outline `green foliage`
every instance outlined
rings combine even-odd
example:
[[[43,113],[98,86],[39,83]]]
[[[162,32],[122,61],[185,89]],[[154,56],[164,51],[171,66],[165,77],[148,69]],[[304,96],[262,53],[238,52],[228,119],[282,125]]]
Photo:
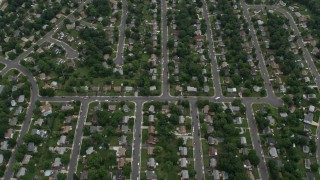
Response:
[[[99,0],[93,0],[92,2],[85,11],[88,16],[97,17],[97,18],[101,16],[109,16],[111,13],[111,5],[109,1]]]
[[[256,167],[260,162],[260,160],[258,156],[256,155],[256,151],[254,150],[250,150],[248,156],[247,157],[249,161],[250,161],[252,165]]]
[[[316,0],[307,0],[309,1],[301,0],[287,0],[286,3],[291,4],[297,3],[301,4],[305,6],[309,9],[312,14],[312,16],[308,22],[308,30],[309,28],[312,32],[311,34],[319,40],[320,36],[320,30],[319,32],[320,27],[320,23],[319,25],[320,19],[320,2]],[[319,43],[317,43],[318,48],[319,47]]]
[[[55,90],[53,88],[49,88],[45,89],[41,88],[39,93],[40,93],[41,96],[45,96],[52,97],[55,95]]]

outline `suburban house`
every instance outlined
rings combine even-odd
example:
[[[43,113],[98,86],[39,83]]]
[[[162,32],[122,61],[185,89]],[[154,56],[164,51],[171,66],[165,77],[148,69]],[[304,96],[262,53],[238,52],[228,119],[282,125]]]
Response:
[[[52,107],[50,103],[48,102],[47,101],[44,105],[40,106],[40,110],[43,116],[47,116],[51,114],[52,114]]]

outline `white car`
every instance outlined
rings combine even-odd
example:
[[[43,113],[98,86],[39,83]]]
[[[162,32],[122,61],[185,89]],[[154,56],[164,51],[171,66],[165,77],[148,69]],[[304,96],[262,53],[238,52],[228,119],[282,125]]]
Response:
[[[219,100],[220,98],[221,97],[216,97],[215,100]]]

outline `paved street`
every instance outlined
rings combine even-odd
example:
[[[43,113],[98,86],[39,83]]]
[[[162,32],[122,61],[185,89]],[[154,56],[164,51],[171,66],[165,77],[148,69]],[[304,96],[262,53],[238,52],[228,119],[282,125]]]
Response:
[[[127,12],[127,4],[126,0],[122,0],[122,10],[121,23],[119,29],[119,38],[118,43],[117,54],[115,62],[118,65],[122,65],[123,63],[123,55],[125,39],[125,30],[126,26]]]
[[[250,129],[250,132],[253,146],[256,151],[258,158],[259,156],[260,162],[258,166],[260,176],[262,180],[268,180],[269,178],[269,174],[267,169],[266,162],[264,156],[263,150],[260,143],[260,138],[258,134],[258,131],[256,123],[254,119],[253,109],[252,108],[252,104],[250,103],[245,103],[246,109],[246,114],[248,121],[248,125]]]
[[[203,163],[202,150],[200,130],[200,123],[198,117],[196,101],[192,101],[191,104],[191,111],[193,130],[193,136],[194,148],[194,152],[195,164],[194,162],[196,173],[196,178],[197,180],[201,180],[204,179],[204,167]]]
[[[4,59],[5,58],[0,58],[0,61],[5,64],[6,64],[8,69],[16,69],[20,71],[24,76],[26,76],[31,84],[31,93],[30,104],[27,110],[25,119],[23,122],[22,126],[17,142],[16,146],[13,149],[13,151],[8,163],[7,166],[6,170],[4,174],[4,179],[9,179],[14,176],[13,175],[13,166],[16,161],[15,160],[15,154],[17,147],[23,143],[23,139],[24,135],[28,132],[31,122],[31,120],[33,113],[32,113],[36,106],[35,103],[39,98],[39,91],[38,86],[31,72],[24,67],[20,65],[20,61],[25,58],[31,53],[33,52],[33,46],[36,45],[40,45],[46,41],[53,35],[55,30],[53,29],[49,32],[26,51],[24,52],[20,55],[13,61],[9,61]],[[75,12],[80,10],[88,3],[92,0],[88,0],[83,3],[73,12],[69,15],[70,16]],[[64,21],[62,21],[54,28],[61,28],[62,26],[62,22]],[[3,70],[0,74],[3,75],[4,71]]]
[[[142,101],[136,101],[136,116],[134,130],[134,136],[132,160],[132,170],[131,179],[134,180],[138,180],[140,176],[140,172],[141,150],[141,128],[143,120],[142,111],[143,111],[142,106]]]
[[[249,25],[249,32],[252,38],[252,43],[254,46],[256,50],[256,57],[257,57],[259,61],[259,66],[261,71],[262,79],[263,77],[265,87],[267,92],[267,96],[273,99],[276,99],[276,96],[270,83],[267,67],[266,68],[264,57],[261,50],[256,33],[255,29],[251,20],[248,9],[244,1],[240,1],[242,2],[240,3],[243,8],[243,10],[244,16],[247,21]]]
[[[211,60],[213,78],[214,82],[215,96],[211,97],[195,97],[191,96],[185,97],[173,97],[169,95],[168,72],[168,51],[167,46],[168,36],[168,32],[166,12],[167,6],[165,0],[161,0],[162,38],[162,95],[150,97],[118,96],[80,97],[82,96],[54,97],[40,97],[37,83],[30,71],[20,65],[20,61],[28,56],[33,50],[34,45],[40,45],[46,41],[53,42],[63,47],[66,51],[68,59],[78,56],[78,52],[54,39],[52,37],[56,30],[62,28],[62,23],[60,23],[33,45],[14,60],[12,61],[0,58],[0,62],[4,63],[6,66],[0,73],[3,76],[9,69],[16,69],[28,78],[31,84],[31,97],[25,120],[23,123],[20,135],[17,141],[17,145],[14,150],[23,142],[22,138],[27,132],[30,126],[32,115],[36,100],[45,101],[67,101],[78,100],[82,102],[77,128],[75,134],[68,175],[68,180],[71,180],[77,168],[77,160],[79,155],[81,140],[83,134],[82,130],[85,122],[90,102],[97,101],[132,101],[136,103],[136,119],[135,123],[132,162],[132,179],[139,179],[140,173],[141,136],[142,108],[144,102],[149,101],[166,101],[189,100],[191,105],[191,113],[193,121],[193,130],[195,166],[197,180],[204,180],[203,163],[200,136],[200,129],[197,111],[196,101],[203,98],[207,99],[211,102],[216,102],[215,97],[221,97],[219,102],[231,102],[238,98],[232,97],[223,97],[220,82],[218,67],[214,49],[211,27],[206,2],[202,0],[203,4],[203,13],[207,26],[207,35],[209,42],[209,53]],[[291,14],[277,6],[248,6],[242,0],[241,4],[244,11],[244,16],[248,21],[253,43],[256,48],[256,53],[268,96],[263,98],[241,98],[247,109],[247,116],[253,145],[261,161],[258,167],[262,179],[267,180],[269,177],[260,142],[252,108],[252,103],[268,103],[277,107],[283,104],[281,100],[276,97],[270,84],[269,78],[262,53],[249,15],[249,9],[261,9],[266,8],[276,10],[288,18],[290,24],[298,38],[298,45],[302,48],[303,54],[312,73],[319,87],[320,81],[320,77],[310,54],[303,44],[303,41],[297,27]],[[127,5],[125,0],[123,0],[123,14],[119,31],[119,40],[117,56],[115,62],[119,65],[123,65],[123,51],[125,39],[125,26],[127,15]],[[15,162],[15,150],[9,161],[8,166],[5,172],[4,179],[10,179],[13,175],[13,166]],[[81,10],[88,1],[78,7],[77,11]],[[317,141],[318,148],[320,143],[319,138]],[[318,149],[318,158],[320,154],[320,150]],[[66,18],[72,17],[71,14]],[[318,130],[318,138],[320,135]]]
[[[34,51],[34,46],[37,45],[39,46],[48,40],[54,34],[63,27],[64,23],[62,20],[61,22],[56,25],[55,27],[39,40],[29,48],[18,56],[14,61],[18,61],[19,62],[25,58],[31,53]],[[73,17],[73,13],[75,12],[79,12],[83,9],[85,5],[91,2],[91,0],[86,0],[86,1],[79,5],[79,6],[76,10],[69,14],[66,18],[68,18]],[[72,52],[67,52],[67,54],[70,53]]]
[[[63,48],[66,52],[66,58],[69,59],[73,59],[78,57],[79,55],[78,51],[75,50],[70,46],[64,42],[63,42],[51,37],[50,37],[46,40],[49,40],[47,41],[55,44]]]
[[[81,105],[79,116],[75,133],[75,137],[73,143],[71,157],[69,165],[69,171],[67,175],[67,179],[70,180],[74,179],[73,178],[73,175],[76,171],[77,166],[78,162],[78,157],[80,153],[81,143],[82,138],[83,134],[83,128],[86,121],[88,111],[89,107],[89,102],[87,101],[83,101]]]
[[[21,72],[24,76],[28,77],[28,78],[31,83],[31,87],[32,87],[31,91],[31,95],[30,102],[28,109],[27,108],[25,119],[22,126],[19,137],[18,136],[16,147],[15,145],[14,150],[16,150],[18,146],[22,144],[24,135],[26,134],[29,129],[30,124],[33,113],[32,113],[36,106],[35,103],[38,98],[38,87],[32,76],[31,72],[28,71],[25,67],[21,66],[15,62],[5,60],[1,58],[0,61],[6,64],[8,69],[16,69]],[[14,153],[13,151],[12,155],[9,160],[7,168],[4,175],[4,179],[10,179],[13,175],[13,165],[15,162],[15,158]],[[0,75],[2,75],[7,71],[1,71]]]
[[[249,9],[259,9],[259,10],[267,8],[268,9],[274,10],[279,12],[289,20],[289,23],[294,33],[294,34],[297,38],[297,42],[301,49],[302,50],[304,59],[305,59],[308,66],[309,67],[312,74],[318,87],[319,90],[320,86],[320,77],[317,69],[314,63],[309,51],[305,48],[303,41],[303,40],[299,31],[298,26],[294,20],[294,19],[290,13],[290,12],[287,11],[283,9],[278,6],[272,5],[274,6],[268,5],[245,5],[244,8]],[[320,155],[320,131],[318,126],[317,134],[317,138],[316,142],[317,146],[317,154],[318,164],[320,161],[319,159]]]
[[[167,46],[168,38],[168,32],[167,19],[167,15],[166,17],[167,11],[166,13],[167,7],[166,2],[165,0],[161,0],[161,10],[162,28],[162,70],[162,94],[163,97],[168,97],[170,93],[170,88],[168,84],[169,75],[168,68],[168,50]]]
[[[217,61],[214,50],[214,45],[213,41],[211,24],[209,18],[208,12],[207,5],[205,0],[202,0],[203,6],[203,13],[207,26],[207,38],[209,42],[209,54],[211,62],[212,67],[213,81],[214,82],[213,84],[216,98],[217,97],[222,97],[223,95],[220,83],[220,78],[219,74]]]

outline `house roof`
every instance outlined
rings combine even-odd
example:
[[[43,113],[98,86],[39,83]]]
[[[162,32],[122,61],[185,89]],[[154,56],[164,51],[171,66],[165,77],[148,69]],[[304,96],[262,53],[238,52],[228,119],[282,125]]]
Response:
[[[245,144],[243,145],[247,144],[247,142],[246,137],[242,136],[244,137],[241,137],[241,144]]]
[[[310,169],[311,163],[310,159],[306,158],[308,159],[304,159],[304,165],[306,169]]]
[[[179,116],[179,124],[183,124],[185,121],[185,117],[183,116]]]
[[[186,156],[187,154],[187,147],[181,147],[180,145],[179,150],[181,156]]]
[[[209,111],[209,105],[205,105],[203,109],[203,111],[206,115]]]
[[[153,153],[154,147],[153,146],[149,146],[148,145],[147,150],[148,155],[152,155]]]
[[[179,159],[180,165],[180,167],[186,167],[188,162],[186,158],[181,158]]]
[[[155,110],[155,106],[154,105],[150,105],[149,109],[148,110],[148,111],[153,113]]]
[[[34,142],[29,142],[28,145],[28,151],[34,152],[33,151],[35,150],[35,146]]]
[[[89,155],[93,153],[94,151],[94,150],[93,146],[91,146],[86,150],[86,154]]]
[[[149,123],[150,122],[154,122],[154,115],[149,115],[148,118]]]
[[[271,147],[269,150],[269,152],[270,156],[274,158],[278,157],[277,151],[275,147]]]
[[[60,139],[58,140],[57,145],[64,145],[66,142],[66,138],[68,138],[64,135],[60,136]]]
[[[7,150],[8,148],[8,141],[5,141],[1,142],[1,148],[0,149],[3,150]]]
[[[126,125],[121,125],[121,131],[125,133],[127,133],[129,131],[129,127]]]
[[[21,163],[24,164],[28,164],[30,160],[32,157],[31,155],[27,154],[26,155],[25,154]]]
[[[217,150],[212,146],[210,146],[209,149],[209,156],[216,156],[217,154]]]
[[[17,171],[16,177],[18,177],[18,178],[25,175],[26,174],[26,170],[28,170],[24,167],[21,167],[18,172]]]
[[[237,91],[237,89],[235,88],[227,88],[227,92],[232,93],[236,93]]]
[[[123,135],[120,137],[119,144],[122,145],[127,143],[127,136]]]
[[[123,125],[124,124],[127,124],[129,120],[129,116],[124,116],[122,120]]]
[[[34,123],[34,125],[37,125],[42,126],[42,125],[44,121],[42,118],[37,119]]]
[[[125,164],[125,158],[119,158],[118,161],[118,168],[122,168]]]
[[[182,169],[181,174],[182,179],[189,179],[189,175],[188,170],[183,170]]]
[[[309,114],[305,114],[304,118],[304,122],[310,124],[313,122],[314,114],[312,113],[307,113]]]
[[[197,88],[191,86],[187,86],[187,91],[190,92],[197,92]]]
[[[102,126],[91,126],[89,127],[90,133],[96,132],[100,132],[102,130]]]
[[[149,167],[154,168],[156,167],[156,163],[154,158],[149,158],[147,163]]]
[[[121,157],[121,156],[125,156],[126,148],[120,147],[119,149],[118,147],[117,155]]]
[[[210,158],[210,167],[216,167],[217,162],[215,158]]]
[[[213,170],[213,172],[214,180],[220,180],[220,171],[218,170]]]
[[[157,141],[158,143],[158,139],[150,135],[147,140],[147,143],[150,144],[156,144]]]
[[[55,158],[53,165],[53,167],[57,167],[61,166],[61,158]]]
[[[186,128],[183,124],[182,126],[179,126],[179,133],[182,134],[186,134]]]
[[[117,106],[115,105],[108,105],[108,110],[113,111],[115,111]]]
[[[154,134],[155,132],[155,127],[153,126],[148,126],[148,134]]]

